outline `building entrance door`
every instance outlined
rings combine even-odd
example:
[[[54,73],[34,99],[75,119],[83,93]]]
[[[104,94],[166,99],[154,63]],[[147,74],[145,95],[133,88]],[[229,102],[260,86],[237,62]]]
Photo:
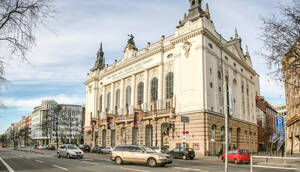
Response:
[[[106,147],[106,130],[104,130],[106,129],[102,130],[102,147]]]
[[[112,148],[115,147],[115,130],[111,130],[111,146]]]
[[[146,128],[146,146],[152,146],[152,142],[153,130],[152,125],[147,125]]]
[[[133,127],[132,132],[132,145],[138,145],[138,128]]]

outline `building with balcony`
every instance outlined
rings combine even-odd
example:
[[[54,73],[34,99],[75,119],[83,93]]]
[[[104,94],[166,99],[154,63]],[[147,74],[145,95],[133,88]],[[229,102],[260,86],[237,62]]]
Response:
[[[95,65],[88,74],[85,83],[86,89],[85,144],[104,146],[127,145],[158,146],[165,146],[171,149],[180,146],[192,147],[198,155],[215,155],[219,147],[225,143],[225,128],[224,116],[230,111],[229,130],[229,139],[231,147],[246,149],[252,152],[257,152],[257,126],[255,96],[259,94],[259,77],[253,68],[248,49],[244,52],[241,46],[241,39],[236,30],[233,38],[226,40],[217,32],[211,19],[208,4],[203,11],[200,0],[189,0],[190,8],[188,13],[175,29],[175,34],[168,37],[162,36],[159,41],[140,50],[136,48],[132,34],[125,49],[123,58],[109,66],[105,64],[105,59],[102,44],[97,54],[97,59]],[[181,116],[189,117],[189,122],[185,126],[185,133]]]

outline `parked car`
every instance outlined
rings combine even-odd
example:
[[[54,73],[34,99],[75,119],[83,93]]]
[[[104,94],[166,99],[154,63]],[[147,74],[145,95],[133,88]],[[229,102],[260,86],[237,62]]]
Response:
[[[83,151],[78,148],[77,146],[70,144],[66,144],[64,145],[60,145],[57,151],[57,156],[58,158],[63,157],[65,157],[69,159],[72,158],[78,158],[82,159],[84,155]]]
[[[113,150],[112,147],[108,146],[109,147],[101,148],[100,153],[103,154],[108,154]]]
[[[54,145],[49,145],[45,148],[48,150],[55,150],[56,149]]]
[[[96,147],[92,148],[91,152],[94,153],[100,153],[101,152],[101,148],[98,146],[94,146]]]
[[[194,159],[195,155],[195,153],[193,149],[191,148],[182,148],[178,147],[180,148],[176,148],[168,152],[169,155],[172,155],[173,158],[177,158],[186,160],[188,159],[192,159],[190,160]]]
[[[244,163],[250,163],[250,155],[246,150],[240,149],[232,149],[228,151],[228,162],[234,162],[235,164]],[[225,161],[225,155],[224,153],[221,157],[221,159],[224,163]]]
[[[46,149],[48,147],[45,145],[40,145],[38,149]]]
[[[91,151],[91,147],[88,145],[79,145],[79,147],[82,151],[86,152],[90,152]]]
[[[39,149],[39,146],[41,145],[35,144],[34,147],[34,149]]]
[[[165,147],[157,146],[153,146],[149,148],[153,149],[155,152],[159,153],[163,153],[167,154],[169,152],[167,148]]]
[[[111,160],[116,162],[116,164],[120,165],[124,163],[146,164],[151,167],[160,166],[164,166],[168,164],[172,163],[173,160],[171,156],[167,154],[157,153],[153,150],[151,148],[136,146],[116,146],[113,150],[110,155],[111,156]]]

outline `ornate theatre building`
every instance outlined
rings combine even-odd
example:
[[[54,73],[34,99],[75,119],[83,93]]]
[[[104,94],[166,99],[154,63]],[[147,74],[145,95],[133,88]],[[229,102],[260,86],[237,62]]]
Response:
[[[85,82],[86,88],[85,144],[104,146],[127,145],[156,146],[165,146],[171,149],[180,146],[186,146],[194,149],[198,155],[215,155],[225,140],[224,116],[229,112],[230,116],[229,125],[229,140],[231,147],[243,148],[253,152],[257,152],[257,132],[255,104],[255,95],[259,94],[258,76],[254,69],[247,49],[245,54],[241,47],[241,40],[236,32],[234,38],[226,40],[216,32],[213,22],[211,21],[209,9],[201,10],[201,0],[189,0],[190,6],[189,11],[179,23],[173,35],[169,37],[162,36],[159,41],[153,44],[149,44],[144,49],[138,50],[135,45],[132,34],[124,51],[124,56],[120,61],[116,61],[110,66],[106,65],[102,45],[97,54],[97,61],[89,73]],[[182,117],[188,117],[184,128]]]

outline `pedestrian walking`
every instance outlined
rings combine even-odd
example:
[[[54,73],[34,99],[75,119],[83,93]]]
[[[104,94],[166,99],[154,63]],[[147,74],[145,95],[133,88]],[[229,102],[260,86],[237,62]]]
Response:
[[[223,155],[223,145],[222,145],[219,147],[218,158]]]

